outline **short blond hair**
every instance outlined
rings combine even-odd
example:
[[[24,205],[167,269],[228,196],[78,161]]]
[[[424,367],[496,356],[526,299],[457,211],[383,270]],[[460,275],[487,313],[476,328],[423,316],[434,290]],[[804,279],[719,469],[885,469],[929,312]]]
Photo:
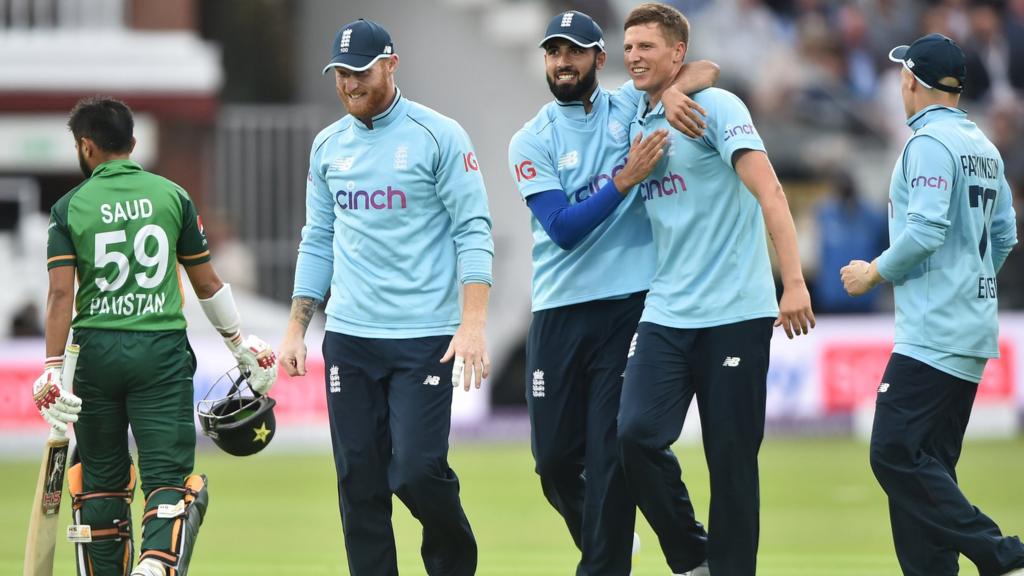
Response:
[[[666,39],[672,42],[681,42],[688,44],[690,27],[687,18],[677,9],[666,4],[650,2],[642,4],[633,9],[628,15],[625,22],[624,30],[633,26],[654,23],[658,25]]]

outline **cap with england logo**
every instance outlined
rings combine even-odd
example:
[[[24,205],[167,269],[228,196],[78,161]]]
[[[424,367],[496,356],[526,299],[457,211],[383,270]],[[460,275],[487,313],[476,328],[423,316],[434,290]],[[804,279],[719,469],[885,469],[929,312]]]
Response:
[[[564,38],[583,48],[598,47],[601,51],[605,51],[604,45],[603,32],[594,20],[584,13],[576,11],[569,11],[557,15],[551,20],[545,32],[545,36],[538,46],[543,48],[545,43],[554,38]]]
[[[917,78],[919,82],[927,88],[931,88],[950,93],[961,93],[966,79],[966,58],[961,48],[951,39],[941,34],[933,33],[918,39],[909,46],[904,45],[891,49],[889,56],[891,61],[900,63]],[[948,77],[958,81],[958,86],[948,86],[939,81]]]
[[[327,73],[329,69],[339,67],[358,72],[368,69],[378,59],[391,56],[394,52],[394,46],[389,34],[382,26],[370,20],[360,19],[345,25],[339,29],[334,38],[331,49],[331,61],[323,68],[323,74]]]

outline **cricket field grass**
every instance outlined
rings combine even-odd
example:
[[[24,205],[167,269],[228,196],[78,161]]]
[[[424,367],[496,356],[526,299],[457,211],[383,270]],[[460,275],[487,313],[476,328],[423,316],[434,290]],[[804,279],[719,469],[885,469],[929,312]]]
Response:
[[[199,451],[196,469],[210,476],[210,507],[193,558],[190,576],[311,576],[348,574],[337,507],[333,462],[329,454],[290,454],[274,445],[267,453],[236,459],[214,450]],[[768,439],[761,453],[762,526],[758,573],[763,576],[894,576],[900,574],[892,548],[885,500],[868,467],[867,445],[848,439]],[[461,480],[463,502],[479,543],[479,576],[570,576],[578,555],[560,518],[543,499],[526,442],[490,444],[462,442],[453,445],[450,461]],[[959,467],[960,484],[973,502],[997,521],[1007,534],[1024,534],[1024,438],[1012,441],[967,441]],[[39,462],[26,458],[0,462],[0,575],[21,574],[26,524]],[[401,573],[411,575],[425,573],[419,558],[419,526],[396,498],[394,522]],[[707,474],[700,445],[683,445],[676,447],[700,518],[705,520],[708,502]],[[634,562],[634,576],[669,575],[653,534],[638,514],[642,550]],[[73,548],[64,539],[65,520],[61,522],[54,575],[73,575]],[[972,563],[961,558],[961,575],[977,575]],[[142,497],[136,496],[134,518],[139,519]],[[67,495],[60,513],[69,518]]]

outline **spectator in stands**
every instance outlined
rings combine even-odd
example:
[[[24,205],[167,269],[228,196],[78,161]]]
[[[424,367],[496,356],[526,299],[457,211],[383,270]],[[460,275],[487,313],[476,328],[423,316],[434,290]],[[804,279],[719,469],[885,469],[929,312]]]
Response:
[[[1009,82],[1018,92],[1018,98],[1024,93],[1024,0],[1009,0],[1004,18],[1005,26],[1005,36],[1007,40],[1009,53]]]
[[[983,0],[974,2],[969,10],[970,33],[963,43],[967,57],[968,73],[963,98],[970,100],[981,100],[992,101],[1010,96],[1009,71],[1009,53],[1008,44],[1004,36],[998,8],[993,0]]]
[[[857,100],[869,100],[874,98],[876,93],[878,73],[876,62],[868,43],[867,20],[863,8],[857,4],[846,4],[840,8],[837,15],[838,25],[844,51],[846,86]]]
[[[822,313],[868,313],[877,309],[880,290],[876,287],[861,298],[851,298],[845,291],[841,279],[834,271],[852,260],[869,260],[886,248],[888,231],[886,218],[883,212],[868,204],[861,199],[854,181],[847,172],[839,172],[832,177],[831,194],[816,207],[816,215],[819,237],[819,273],[814,285],[814,309]]]
[[[988,122],[991,139],[1003,158],[1006,178],[1014,195],[1014,204],[1018,217],[1018,237],[1024,238],[1024,218],[1019,218],[1024,212],[1024,105],[1018,100],[1011,98],[994,103],[991,109]],[[1019,247],[1011,253],[999,275],[999,308],[1019,310],[1024,309],[1024,259],[1021,255],[1021,251]]]

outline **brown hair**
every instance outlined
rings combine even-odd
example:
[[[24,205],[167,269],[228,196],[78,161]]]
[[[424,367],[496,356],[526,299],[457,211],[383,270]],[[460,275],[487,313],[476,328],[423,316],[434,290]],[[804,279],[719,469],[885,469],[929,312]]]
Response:
[[[629,13],[625,22],[624,30],[633,26],[654,23],[658,25],[666,39],[672,43],[681,42],[688,44],[689,40],[689,23],[686,17],[677,9],[666,4],[650,2],[636,7]]]

